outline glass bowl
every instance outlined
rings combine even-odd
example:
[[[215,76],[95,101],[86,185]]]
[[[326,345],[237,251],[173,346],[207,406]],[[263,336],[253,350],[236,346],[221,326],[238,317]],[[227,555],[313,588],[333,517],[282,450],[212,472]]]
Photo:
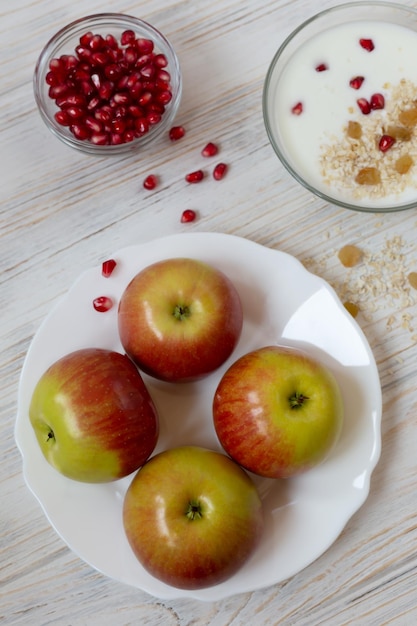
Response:
[[[414,61],[417,44],[417,10],[406,6],[387,2],[351,2],[323,11],[304,22],[290,34],[277,51],[269,67],[263,88],[263,113],[265,126],[271,145],[284,166],[296,180],[313,193],[329,203],[350,209],[368,212],[388,212],[417,207],[417,78]]]
[[[182,79],[179,63],[175,52],[166,37],[149,24],[133,16],[115,13],[102,13],[81,18],[64,27],[51,38],[42,51],[36,65],[34,75],[34,95],[42,118],[51,132],[69,146],[90,154],[101,155],[120,154],[140,149],[153,142],[171,127],[180,103],[182,88]]]

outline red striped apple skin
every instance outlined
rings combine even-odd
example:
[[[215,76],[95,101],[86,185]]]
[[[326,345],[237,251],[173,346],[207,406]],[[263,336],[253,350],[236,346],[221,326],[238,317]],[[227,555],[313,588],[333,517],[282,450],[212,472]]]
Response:
[[[39,379],[32,395],[29,411],[29,417],[42,452],[46,459],[53,467],[66,476],[78,481],[96,483],[117,480],[137,470],[147,459],[155,448],[159,434],[159,419],[154,403],[137,368],[127,356],[114,351],[95,348],[86,348],[69,353],[52,364]]]
[[[120,300],[118,312],[118,325],[121,342],[126,352],[142,371],[158,379],[170,382],[186,382],[203,378],[221,366],[233,352],[241,335],[243,320],[243,312],[240,297],[232,281],[222,272],[206,263],[191,258],[173,258],[157,262],[145,268],[136,275],[126,288]]]
[[[169,585],[184,589],[197,589],[209,587],[227,580],[241,568],[255,552],[263,533],[264,525],[263,506],[254,482],[245,471],[224,454],[204,448],[192,446],[183,446],[164,451],[152,457],[136,474],[129,487],[124,500],[123,517],[125,531],[132,550],[142,565],[151,575]]]
[[[213,417],[216,433],[223,448],[235,461],[253,473],[270,478],[287,478],[305,472],[325,460],[339,439],[344,417],[344,409],[341,391],[333,373],[321,363],[303,351],[281,346],[267,346],[242,356],[225,373],[219,383],[214,396],[213,407]]]

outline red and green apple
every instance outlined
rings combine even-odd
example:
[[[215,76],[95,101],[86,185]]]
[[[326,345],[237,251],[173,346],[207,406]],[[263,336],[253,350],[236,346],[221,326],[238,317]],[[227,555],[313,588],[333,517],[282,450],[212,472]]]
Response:
[[[118,312],[118,325],[121,342],[126,352],[142,371],[158,379],[173,382],[183,382],[202,378],[221,366],[233,352],[241,335],[243,314],[240,297],[232,281],[222,272],[209,264],[191,258],[171,258],[149,265],[138,273],[127,286],[120,300]]]
[[[321,463],[328,455],[339,438],[343,421],[344,409],[341,391],[334,375],[329,368],[304,351],[282,346],[267,346],[245,354],[233,363],[220,380],[214,396],[213,407],[213,416],[216,433],[223,448],[235,461],[251,472],[268,478],[287,478],[301,473]]]
[[[225,581],[238,571],[254,552],[262,535],[264,521],[262,503],[254,483],[247,473],[227,456],[222,453],[195,446],[184,446],[166,450],[152,457],[135,475],[125,495],[123,514],[124,529],[130,545],[138,560],[151,575],[169,585],[184,589],[196,589],[208,587]]]
[[[87,348],[72,352],[55,361],[42,375],[36,385],[31,398],[29,417],[42,452],[47,461],[62,474],[75,480],[94,483],[113,481],[136,471],[148,458],[156,446],[159,433],[159,422],[156,408],[137,368],[127,356],[114,351],[95,348]]]

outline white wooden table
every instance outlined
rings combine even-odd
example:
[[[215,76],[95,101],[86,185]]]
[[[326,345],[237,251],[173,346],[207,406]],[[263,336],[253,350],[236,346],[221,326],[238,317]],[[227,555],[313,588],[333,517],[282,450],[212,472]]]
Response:
[[[254,624],[275,625],[411,625],[417,623],[416,593],[417,555],[417,447],[417,292],[410,288],[406,276],[417,269],[416,211],[385,214],[354,213],[323,203],[294,182],[279,163],[268,142],[262,121],[261,98],[263,82],[270,60],[281,41],[301,20],[334,3],[329,0],[187,0],[90,1],[3,0],[1,8],[0,124],[1,187],[0,273],[1,343],[1,402],[0,623],[40,625],[205,625],[216,626]],[[189,231],[210,231],[235,234],[292,254],[333,285],[341,298],[359,302],[361,311],[357,317],[377,360],[383,392],[382,454],[372,478],[370,495],[362,508],[352,517],[335,543],[318,560],[292,578],[273,587],[208,604],[192,600],[163,601],[104,577],[73,554],[55,533],[23,481],[21,458],[14,439],[18,383],[24,358],[34,334],[54,303],[67,291],[79,274],[116,249],[160,236]],[[47,131],[36,109],[32,93],[32,74],[38,54],[49,37],[63,25],[83,15],[105,10],[122,11],[150,21],[170,38],[180,58],[184,79],[184,94],[177,121],[187,128],[186,138],[174,145],[162,139],[144,158],[139,155],[105,159],[84,156],[62,144]],[[200,164],[199,151],[207,141],[220,142],[222,159],[231,166],[227,178],[217,185],[185,187],[182,176]],[[346,243],[357,244],[366,254],[359,268],[346,270],[337,259],[338,250]],[[162,183],[156,192],[144,193],[142,182],[147,173],[159,173]],[[179,219],[184,208],[197,209],[199,219],[188,225]],[[359,277],[365,276],[363,290],[358,288]],[[382,284],[374,277],[384,271]],[[417,2],[402,2],[417,7]]]

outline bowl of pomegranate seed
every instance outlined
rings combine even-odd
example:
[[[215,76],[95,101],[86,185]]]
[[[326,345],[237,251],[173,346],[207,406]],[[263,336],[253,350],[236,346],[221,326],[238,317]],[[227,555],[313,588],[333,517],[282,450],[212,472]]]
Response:
[[[177,112],[181,97],[182,81],[178,59],[172,46],[165,36],[148,23],[133,16],[115,13],[102,13],[81,18],[64,27],[51,38],[42,51],[36,65],[34,75],[34,95],[40,114],[50,131],[69,146],[91,154],[101,155],[118,154],[140,149],[154,141],[170,128]]]
[[[266,130],[273,149],[284,166],[296,180],[313,193],[331,204],[360,211],[387,212],[417,207],[417,79],[415,69],[415,51],[417,47],[417,10],[403,5],[386,2],[353,2],[336,6],[313,16],[294,30],[280,46],[269,67],[263,88],[263,113]]]

